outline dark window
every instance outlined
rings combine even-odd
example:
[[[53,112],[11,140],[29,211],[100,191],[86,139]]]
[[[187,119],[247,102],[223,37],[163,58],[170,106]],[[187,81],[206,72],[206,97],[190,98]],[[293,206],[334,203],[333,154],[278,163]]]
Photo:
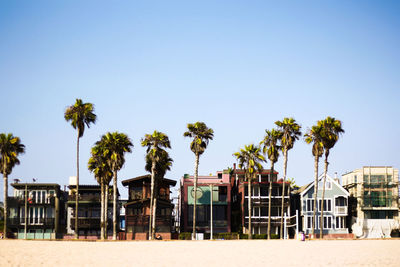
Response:
[[[226,202],[227,200],[227,187],[225,186],[219,186],[219,201],[222,202]]]

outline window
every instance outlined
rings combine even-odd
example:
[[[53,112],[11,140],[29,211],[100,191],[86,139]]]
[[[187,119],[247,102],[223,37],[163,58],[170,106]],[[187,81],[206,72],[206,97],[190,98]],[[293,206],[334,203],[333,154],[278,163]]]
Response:
[[[219,191],[219,201],[222,202],[226,202],[227,200],[227,186],[220,186],[218,187]]]
[[[311,216],[307,216],[306,218],[307,222],[306,227],[308,229],[312,229],[312,217]]]
[[[253,217],[259,217],[260,215],[260,208],[258,207],[253,207]]]
[[[338,229],[345,229],[346,227],[346,218],[344,217],[336,217],[336,223],[335,228]]]
[[[331,199],[324,199],[324,211],[328,211],[328,212],[332,211]],[[318,211],[321,211],[322,205],[321,207],[322,201],[320,198],[318,201]]]
[[[142,199],[142,187],[138,187],[132,186],[130,190],[130,196],[131,200]]]
[[[354,175],[354,183],[357,183],[357,175]]]
[[[252,189],[252,195],[256,197],[259,197],[260,195],[260,187],[255,185],[255,186],[252,187],[253,191]]]
[[[331,184],[330,180],[327,179],[325,184],[325,188],[326,190],[330,190],[331,188]],[[318,190],[323,189],[323,179],[321,179],[318,184]]]
[[[363,178],[364,183],[369,183],[369,175],[364,175]]]
[[[347,199],[344,197],[338,197],[336,198],[335,199],[335,206],[342,206],[340,207],[344,206],[347,206]]]
[[[314,204],[314,200],[312,199],[307,199],[306,204],[306,211],[313,211]]]

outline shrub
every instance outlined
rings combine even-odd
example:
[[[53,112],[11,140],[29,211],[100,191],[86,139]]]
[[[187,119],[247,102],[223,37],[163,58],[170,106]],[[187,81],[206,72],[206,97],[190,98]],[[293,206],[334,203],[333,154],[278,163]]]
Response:
[[[271,234],[271,239],[279,239],[279,235],[277,234]]]
[[[183,232],[179,234],[179,240],[191,240],[191,237],[192,233],[188,232]]]

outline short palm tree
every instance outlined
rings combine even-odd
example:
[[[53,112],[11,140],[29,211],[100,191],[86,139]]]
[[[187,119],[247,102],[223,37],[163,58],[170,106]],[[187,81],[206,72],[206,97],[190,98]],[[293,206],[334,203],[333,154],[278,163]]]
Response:
[[[268,226],[267,231],[268,239],[270,239],[271,235],[271,203],[272,187],[274,172],[274,164],[278,161],[279,155],[279,151],[281,147],[278,143],[282,137],[282,133],[278,130],[274,129],[270,130],[266,130],[266,134],[264,138],[260,143],[263,147],[263,153],[268,155],[267,156],[271,163],[270,179],[269,184],[268,210]]]
[[[95,146],[100,146],[102,151],[103,156],[106,160],[108,166],[111,170],[113,174],[113,240],[117,239],[116,235],[117,233],[117,194],[118,190],[117,185],[117,173],[123,166],[125,162],[125,153],[132,153],[133,144],[127,135],[123,133],[115,132],[111,133],[109,132],[102,136],[100,141],[96,142]]]
[[[141,144],[143,147],[147,147],[147,151],[148,157],[150,157],[152,162],[151,171],[151,190],[150,205],[149,228],[149,240],[153,239],[155,234],[153,227],[152,228],[153,222],[153,214],[155,213],[153,205],[154,204],[156,172],[157,162],[159,162],[162,156],[163,148],[171,148],[170,142],[168,136],[161,132],[155,131],[151,134],[146,134],[144,138],[142,139]]]
[[[251,196],[252,198],[251,189],[251,185],[253,181],[256,177],[257,173],[261,173],[263,169],[262,163],[266,161],[264,156],[262,155],[260,147],[253,145],[255,144],[251,144],[246,146],[238,152],[234,153],[233,156],[237,159],[239,168],[244,170],[245,174],[245,180],[247,181],[248,187],[248,239],[252,239],[252,224],[251,226],[252,205]]]
[[[94,113],[94,107],[92,103],[85,103],[80,99],[76,99],[75,105],[68,106],[64,114],[64,117],[67,122],[71,122],[72,127],[77,130],[77,165],[76,188],[75,211],[76,220],[75,221],[75,237],[78,238],[78,207],[79,185],[79,139],[83,136],[85,128],[85,124],[89,128],[91,124],[96,122],[96,116]]]
[[[312,231],[312,238],[314,238],[316,222],[317,201],[318,189],[318,176],[319,158],[322,157],[324,150],[324,146],[323,148],[321,133],[322,128],[317,122],[317,124],[307,131],[308,132],[304,135],[306,143],[311,144],[312,142],[312,154],[314,157],[314,201],[313,208]]]
[[[284,203],[285,193],[286,193],[285,189],[285,185],[287,173],[288,151],[293,148],[295,141],[298,140],[301,135],[301,130],[300,132],[301,126],[296,123],[295,119],[291,118],[285,118],[281,121],[276,121],[275,123],[278,127],[278,131],[282,132],[281,143],[281,147],[283,154],[284,158],[283,167],[283,182],[282,195],[281,214],[280,231],[281,235],[280,238],[283,239],[283,225]]]
[[[91,150],[91,156],[88,163],[88,169],[93,172],[97,181],[100,185],[101,189],[101,217],[100,221],[101,231],[101,239],[104,240],[107,234],[107,217],[108,203],[106,200],[106,194],[108,200],[108,186],[111,180],[112,180],[113,174],[111,169],[107,163],[107,159],[103,155],[104,151],[102,151],[102,146],[95,145]]]
[[[321,134],[323,147],[324,147],[325,155],[324,177],[323,182],[323,188],[321,200],[321,209],[320,226],[321,224],[320,231],[320,238],[323,238],[323,223],[324,201],[325,189],[326,177],[328,169],[328,158],[330,151],[335,145],[338,141],[339,137],[344,131],[342,128],[342,122],[332,117],[328,117],[324,120],[318,122],[322,128]]]
[[[21,154],[25,153],[25,146],[21,142],[20,138],[14,136],[10,133],[8,134],[0,133],[0,170],[3,175],[4,181],[4,226],[3,234],[4,232],[4,238],[7,238],[7,230],[8,208],[8,175],[11,175],[12,170],[15,166],[20,164],[18,157]]]
[[[193,217],[193,225],[192,240],[196,240],[196,216],[197,194],[197,183],[198,175],[199,157],[203,154],[209,143],[209,141],[213,139],[214,133],[213,129],[207,127],[204,122],[197,122],[193,124],[191,123],[187,124],[188,131],[184,132],[184,137],[188,137],[193,138],[192,143],[191,141],[190,147],[191,151],[195,154],[195,165],[194,182],[194,186],[193,190],[194,194]]]
[[[166,172],[171,169],[172,164],[173,160],[170,157],[167,151],[161,149],[158,154],[160,155],[156,159],[155,175],[153,201],[152,220],[151,224],[152,232],[152,239],[156,238],[155,237],[156,229],[157,202],[158,195],[159,193],[159,185],[164,177]],[[151,152],[146,155],[146,161],[145,170],[151,173],[154,159]]]

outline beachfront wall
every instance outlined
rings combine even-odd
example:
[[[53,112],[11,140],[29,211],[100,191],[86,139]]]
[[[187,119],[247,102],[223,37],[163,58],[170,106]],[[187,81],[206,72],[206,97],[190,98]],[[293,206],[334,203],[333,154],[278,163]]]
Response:
[[[347,215],[348,217],[348,201],[349,193],[334,179],[327,175],[326,180],[324,202],[324,211],[323,234],[336,235],[341,235],[348,234]],[[301,209],[303,232],[309,235],[312,231],[312,225],[314,205],[315,182],[312,182],[300,193]],[[323,175],[320,175],[318,181],[317,204],[315,235],[320,233],[320,223],[323,182]]]

